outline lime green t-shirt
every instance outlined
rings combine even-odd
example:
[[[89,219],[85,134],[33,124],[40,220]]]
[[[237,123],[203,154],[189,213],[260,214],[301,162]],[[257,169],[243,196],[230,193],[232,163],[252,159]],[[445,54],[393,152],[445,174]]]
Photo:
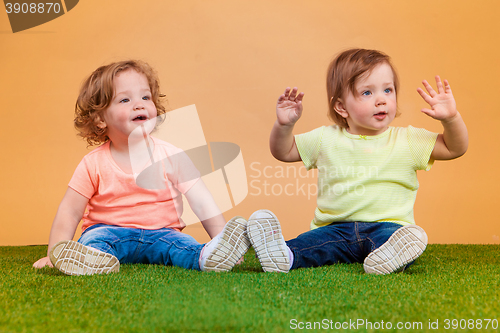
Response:
[[[309,132],[295,136],[295,141],[301,158],[307,170],[318,168],[318,192],[315,216],[311,223],[311,229],[337,222],[392,222],[404,225],[415,224],[413,209],[419,185],[416,170],[429,170],[434,162],[430,159],[438,134],[410,126],[405,128],[390,127],[384,132],[375,136],[364,136],[350,134],[344,129],[334,125],[321,127]]]

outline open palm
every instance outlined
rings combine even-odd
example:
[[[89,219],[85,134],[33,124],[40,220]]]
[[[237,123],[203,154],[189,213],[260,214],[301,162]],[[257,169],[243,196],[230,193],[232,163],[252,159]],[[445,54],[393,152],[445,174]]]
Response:
[[[422,88],[417,88],[418,92],[425,101],[429,104],[430,108],[424,108],[420,111],[437,120],[446,120],[452,118],[457,114],[456,103],[450,86],[448,81],[444,79],[444,86],[439,76],[436,75],[437,93],[425,79],[422,83],[427,91],[427,94]]]
[[[289,89],[291,88],[286,88],[285,92],[279,97],[276,108],[277,118],[278,122],[282,125],[292,125],[296,123],[300,117],[303,109],[302,102],[303,97],[304,93],[297,94],[297,88]]]

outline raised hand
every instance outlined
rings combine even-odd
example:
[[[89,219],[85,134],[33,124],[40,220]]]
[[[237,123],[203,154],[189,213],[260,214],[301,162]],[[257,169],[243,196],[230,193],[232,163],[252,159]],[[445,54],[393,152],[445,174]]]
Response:
[[[276,110],[277,116],[277,120],[280,125],[292,125],[296,123],[300,117],[303,109],[302,102],[303,97],[304,93],[297,94],[298,90],[296,87],[291,90],[288,86],[285,91],[279,98],[277,102]]]
[[[437,120],[444,121],[454,118],[457,114],[456,102],[453,96],[451,88],[448,81],[444,79],[444,86],[441,81],[440,76],[435,77],[438,92],[437,93],[425,79],[422,83],[427,91],[427,94],[422,88],[417,88],[417,91],[425,101],[429,104],[431,108],[424,108],[420,110],[427,115]]]

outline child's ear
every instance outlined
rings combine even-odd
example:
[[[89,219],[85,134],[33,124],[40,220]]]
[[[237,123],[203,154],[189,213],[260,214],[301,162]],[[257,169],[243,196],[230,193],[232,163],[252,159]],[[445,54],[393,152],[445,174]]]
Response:
[[[98,115],[95,119],[96,126],[101,129],[102,129],[102,130],[106,128],[107,126],[106,122],[99,116]]]
[[[344,102],[339,97],[334,103],[334,110],[340,115],[344,118],[348,118],[348,113],[346,109],[345,108]]]

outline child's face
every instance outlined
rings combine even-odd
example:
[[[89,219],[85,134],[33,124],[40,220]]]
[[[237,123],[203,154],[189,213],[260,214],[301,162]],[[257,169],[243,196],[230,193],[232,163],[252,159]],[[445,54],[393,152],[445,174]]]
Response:
[[[146,76],[132,69],[128,69],[118,74],[114,79],[114,93],[113,98],[109,106],[103,113],[104,123],[108,130],[107,134],[111,141],[118,140],[126,140],[134,128],[157,116],[157,108],[152,100],[152,96]]]
[[[384,132],[395,117],[397,110],[397,105],[393,73],[391,68],[387,63],[383,63],[376,66],[369,75],[362,76],[355,84],[353,92],[349,91],[346,95],[344,99],[339,100],[336,104],[336,111],[346,119],[349,126],[348,132],[352,134],[365,135],[376,135]]]

